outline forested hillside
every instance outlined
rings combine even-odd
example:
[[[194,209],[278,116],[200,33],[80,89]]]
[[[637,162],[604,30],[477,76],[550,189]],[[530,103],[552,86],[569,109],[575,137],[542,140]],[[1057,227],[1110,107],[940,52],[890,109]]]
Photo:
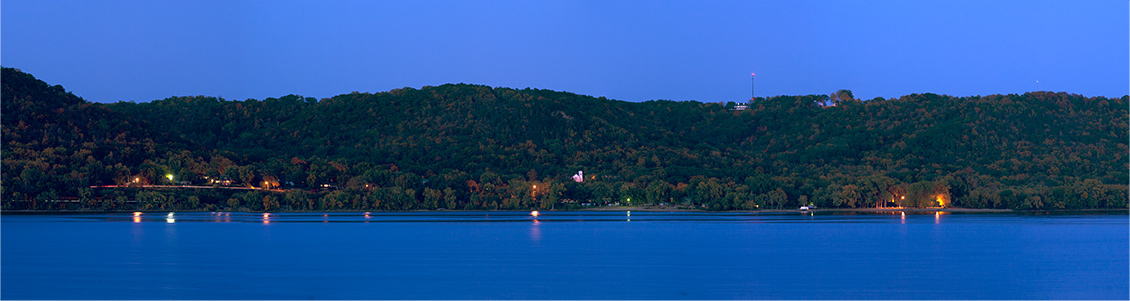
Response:
[[[185,141],[172,139],[142,122],[138,122],[123,114],[86,101],[66,91],[60,85],[50,86],[17,69],[3,67],[1,99],[2,103],[3,165],[0,178],[4,208],[11,209],[16,202],[26,200],[42,200],[79,197],[91,199],[96,193],[89,186],[122,182],[140,167],[152,164],[152,159],[171,153],[186,152],[193,148]]]
[[[856,100],[844,89],[830,95],[782,96],[755,100],[747,110],[736,110],[735,104],[661,101],[633,103],[546,90],[497,88],[463,84],[399,89],[381,93],[352,93],[319,100],[296,96],[238,101],[204,97],[176,97],[144,103],[93,104],[8,67],[3,72],[3,209],[177,209],[274,211],[283,210],[367,210],[581,208],[586,204],[675,204],[715,210],[789,208],[811,203],[826,208],[860,208],[882,206],[1040,209],[1127,208],[1128,100],[1045,92],[966,97],[916,93],[895,99]],[[127,185],[131,183],[211,186],[216,189],[145,188],[89,188],[93,185]],[[570,179],[577,171],[584,171],[583,183]],[[76,202],[51,202],[68,196]]]

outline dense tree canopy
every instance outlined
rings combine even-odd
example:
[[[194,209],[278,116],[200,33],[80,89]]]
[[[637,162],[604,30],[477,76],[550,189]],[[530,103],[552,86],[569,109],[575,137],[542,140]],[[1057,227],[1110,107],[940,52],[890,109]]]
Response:
[[[177,209],[273,211],[284,210],[371,210],[576,208],[586,203],[677,204],[715,210],[789,208],[811,203],[823,207],[860,208],[882,206],[1040,209],[1127,208],[1128,97],[1113,99],[1051,92],[963,97],[918,93],[894,99],[857,100],[845,89],[826,95],[762,97],[738,111],[733,103],[676,102],[663,100],[634,103],[545,90],[497,88],[462,84],[399,89],[381,93],[352,93],[319,100],[297,96],[238,101],[207,97],[176,97],[144,103],[93,104],[9,67],[3,72],[3,209]],[[217,189],[141,188],[91,188],[91,186],[132,184],[212,185]],[[586,180],[579,184],[570,178],[582,170]],[[268,189],[218,189],[249,186]]]

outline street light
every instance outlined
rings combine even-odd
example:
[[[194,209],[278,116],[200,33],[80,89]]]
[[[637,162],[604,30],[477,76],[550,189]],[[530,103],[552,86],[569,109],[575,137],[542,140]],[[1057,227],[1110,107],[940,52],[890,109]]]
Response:
[[[174,177],[174,175],[172,174],[167,174],[166,176],[169,180],[171,183],[175,184]]]

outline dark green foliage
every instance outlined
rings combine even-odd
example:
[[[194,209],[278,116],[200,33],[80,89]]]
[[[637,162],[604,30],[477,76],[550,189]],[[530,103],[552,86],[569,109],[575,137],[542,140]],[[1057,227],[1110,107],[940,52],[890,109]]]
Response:
[[[15,69],[3,67],[2,80],[3,169],[2,174],[4,208],[9,208],[9,201],[37,199],[42,200],[69,197],[88,197],[93,194],[82,191],[92,185],[112,184],[141,172],[150,160],[167,153],[179,153],[192,149],[188,143],[168,137],[147,124],[76,97],[59,86],[51,86]]]
[[[936,206],[938,198],[955,207],[1037,209],[1066,208],[1127,208],[1127,97],[1114,99],[1045,92],[977,97],[914,94],[895,99],[857,100],[845,89],[831,95],[783,96],[757,100],[748,110],[735,111],[732,104],[662,101],[632,103],[545,90],[496,88],[462,84],[399,89],[377,94],[353,93],[320,100],[291,95],[276,99],[235,101],[206,97],[176,97],[145,103],[92,104],[13,69],[4,68],[4,209],[56,209],[59,203],[35,202],[70,197],[93,199],[116,206],[154,206],[158,203],[183,209],[271,211],[286,210],[359,210],[580,208],[586,203],[671,204],[721,210],[795,207],[811,203],[821,207]],[[96,189],[89,185],[128,184],[132,178],[151,184],[167,184],[166,174],[198,186],[223,178],[233,181],[233,186],[272,187],[282,190],[166,189]],[[575,184],[569,178],[581,169],[587,181]],[[79,208],[106,209],[104,205],[74,205]]]

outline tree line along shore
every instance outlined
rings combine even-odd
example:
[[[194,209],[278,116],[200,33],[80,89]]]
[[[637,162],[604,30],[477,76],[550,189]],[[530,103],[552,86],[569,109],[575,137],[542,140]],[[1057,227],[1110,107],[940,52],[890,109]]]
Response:
[[[402,210],[569,210],[618,206],[662,206],[714,211],[792,209],[805,205],[844,209],[895,207],[1040,210],[1127,209],[1128,97],[1111,98],[1049,92],[959,97],[926,93],[893,98],[855,99],[847,89],[824,95],[780,96],[753,99],[748,103],[657,100],[635,103],[547,90],[502,88],[462,84],[397,89],[379,93],[352,93],[321,99],[291,95],[278,98],[234,100],[203,96],[174,97],[146,102],[92,103],[13,68],[2,68],[3,141],[0,210],[78,210],[116,211],[149,210],[267,211]]]

